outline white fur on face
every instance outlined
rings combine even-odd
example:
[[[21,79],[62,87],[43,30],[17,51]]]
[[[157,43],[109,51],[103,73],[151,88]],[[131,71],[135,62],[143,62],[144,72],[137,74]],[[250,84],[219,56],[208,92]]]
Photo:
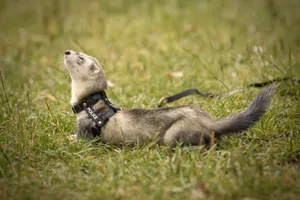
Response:
[[[81,52],[71,51],[73,50],[66,50],[64,57],[64,63],[69,72],[72,79],[72,94],[71,103],[72,105],[78,103],[83,98],[95,92],[104,91],[107,87],[107,81],[105,77],[104,73],[100,64],[96,59]]]
[[[71,53],[69,55],[65,55],[64,58],[64,63],[67,68],[68,69],[73,80],[86,80],[96,78],[98,73],[99,73],[103,70],[102,69],[99,63],[96,59],[89,56],[81,52],[76,52],[71,50],[67,50]]]

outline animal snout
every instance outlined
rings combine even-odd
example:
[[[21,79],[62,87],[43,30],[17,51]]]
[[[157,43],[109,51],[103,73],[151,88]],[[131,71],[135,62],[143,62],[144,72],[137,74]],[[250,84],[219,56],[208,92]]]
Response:
[[[67,50],[63,53],[66,55],[70,55],[72,53],[68,50]]]

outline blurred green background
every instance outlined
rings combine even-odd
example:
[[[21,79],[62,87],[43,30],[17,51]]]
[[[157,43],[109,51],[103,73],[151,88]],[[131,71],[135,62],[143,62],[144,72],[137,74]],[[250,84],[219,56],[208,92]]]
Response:
[[[124,1],[120,0],[106,1],[37,1],[33,0],[25,1],[20,0],[10,1],[1,0],[1,33],[0,38],[1,68],[11,87],[16,88],[29,87],[35,90],[42,90],[65,91],[67,74],[62,63],[62,54],[65,49],[71,49],[82,51],[95,57],[104,65],[108,78],[119,86],[115,91],[120,96],[119,88],[136,90],[140,87],[147,92],[152,92],[164,87],[172,91],[172,87],[178,89],[189,87],[200,87],[205,90],[213,88],[220,90],[227,88],[231,88],[248,83],[270,79],[279,76],[289,76],[297,72],[299,56],[300,34],[299,25],[300,21],[299,6],[299,0],[264,0],[242,1],[238,0],[188,1],[173,0],[167,1]],[[167,75],[171,72],[183,72],[184,78],[172,80]],[[63,95],[59,94],[58,100]]]

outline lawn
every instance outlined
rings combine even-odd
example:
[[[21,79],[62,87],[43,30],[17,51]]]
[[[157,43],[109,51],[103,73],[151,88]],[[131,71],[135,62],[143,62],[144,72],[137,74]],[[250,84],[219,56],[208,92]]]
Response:
[[[220,93],[239,89],[238,93],[219,99],[190,96],[167,106],[172,106],[188,104],[198,105],[218,119],[245,109],[260,89],[246,87],[249,83],[266,81],[279,77],[300,77],[300,0],[294,0],[168,0],[162,1],[132,0],[90,1],[74,0],[65,1],[53,0],[44,1],[32,0],[0,0],[0,68],[1,72],[0,101],[0,199],[182,199],[300,199],[300,86],[292,81],[285,81],[278,87],[269,110],[258,124],[242,134],[226,136],[218,143],[210,146],[190,147],[177,147],[171,152],[169,148],[155,145],[150,141],[137,147],[96,144],[86,141],[72,141],[67,138],[76,131],[75,117],[70,106],[70,77],[63,63],[63,52],[67,49],[82,51],[97,58],[102,64],[108,79],[115,85],[107,90],[107,94],[116,105],[125,108],[156,108],[160,99],[189,88],[196,88],[204,92]]]

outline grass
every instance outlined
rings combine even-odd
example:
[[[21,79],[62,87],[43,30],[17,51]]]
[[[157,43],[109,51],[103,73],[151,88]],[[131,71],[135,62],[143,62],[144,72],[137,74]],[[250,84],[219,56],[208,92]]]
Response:
[[[276,92],[270,109],[259,123],[243,134],[224,137],[221,143],[210,147],[178,147],[171,153],[167,147],[157,146],[150,142],[138,147],[103,145],[93,145],[86,141],[69,141],[68,136],[76,131],[75,118],[70,109],[70,78],[62,62],[64,49],[74,49],[97,57],[104,67],[107,76],[116,86],[106,91],[115,104],[127,108],[138,107],[155,108],[161,98],[189,88],[197,88],[201,91],[222,92],[245,88],[247,84],[284,76],[300,78],[300,28],[299,0],[264,0],[242,1],[237,0],[143,1],[123,0],[101,1],[63,1],[53,0],[49,1],[25,0],[14,1],[2,0],[0,4],[0,66],[1,72],[0,107],[0,199],[7,199],[282,199],[298,199],[300,195],[300,116],[299,85],[289,81],[282,83]],[[171,105],[196,104],[217,118],[243,110],[259,91],[258,89],[245,89],[243,91],[219,100],[196,97],[188,97]],[[171,72],[182,72],[183,76],[178,78],[172,76]]]

